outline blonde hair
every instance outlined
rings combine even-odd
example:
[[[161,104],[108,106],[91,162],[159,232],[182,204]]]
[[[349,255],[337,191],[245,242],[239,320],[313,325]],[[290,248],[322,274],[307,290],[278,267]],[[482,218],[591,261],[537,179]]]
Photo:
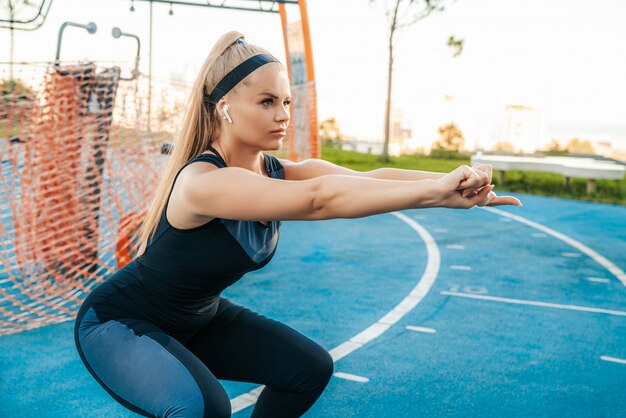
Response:
[[[249,43],[235,43],[238,39],[245,40],[244,35],[237,31],[230,31],[221,36],[213,47],[201,68],[192,88],[180,131],[174,141],[173,148],[167,166],[159,183],[153,200],[142,225],[139,241],[140,246],[136,256],[141,256],[145,251],[148,242],[154,234],[163,211],[177,172],[190,160],[205,151],[218,133],[219,123],[217,111],[215,106],[207,107],[207,101],[204,97],[209,95],[222,78],[241,63],[252,56],[259,54],[270,54],[267,50]],[[248,85],[245,79],[239,84]],[[281,65],[280,63],[271,63]]]

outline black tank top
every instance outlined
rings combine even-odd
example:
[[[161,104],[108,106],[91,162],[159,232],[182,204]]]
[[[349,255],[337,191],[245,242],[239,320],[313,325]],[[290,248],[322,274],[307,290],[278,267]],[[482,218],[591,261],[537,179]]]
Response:
[[[278,243],[281,221],[270,221],[269,226],[259,222],[217,218],[192,229],[178,229],[169,224],[166,216],[167,208],[174,184],[183,168],[192,163],[203,162],[210,163],[222,168],[228,165],[214,148],[209,147],[216,155],[202,154],[187,162],[176,175],[155,233],[148,243],[145,252],[109,277],[105,282],[92,291],[88,298],[100,320],[128,317],[150,320],[174,337],[185,340],[201,327],[210,321],[217,309],[220,293],[227,287],[239,280],[245,273],[263,268],[273,257]],[[277,158],[263,153],[267,173],[273,178],[284,179],[284,169]]]

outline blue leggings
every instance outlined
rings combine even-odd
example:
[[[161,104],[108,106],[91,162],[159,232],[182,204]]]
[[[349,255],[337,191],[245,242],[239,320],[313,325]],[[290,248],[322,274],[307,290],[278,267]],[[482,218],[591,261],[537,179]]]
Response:
[[[257,383],[266,385],[256,402],[251,417],[300,417],[315,403],[329,382],[334,369],[332,357],[324,348],[288,326],[236,304],[225,298],[221,298],[215,317],[185,344],[171,337],[149,321],[125,318],[101,322],[89,303],[83,303],[76,318],[74,334],[76,346],[81,359],[88,370],[102,387],[117,401],[130,410],[144,416],[159,417],[231,417],[231,404],[228,395],[217,379]]]

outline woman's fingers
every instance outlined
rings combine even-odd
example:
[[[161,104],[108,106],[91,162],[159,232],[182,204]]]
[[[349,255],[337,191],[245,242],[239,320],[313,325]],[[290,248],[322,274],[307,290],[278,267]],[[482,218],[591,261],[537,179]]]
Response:
[[[512,196],[498,196],[493,190],[495,185],[491,184],[481,189],[478,193],[471,197],[469,199],[472,205],[481,206],[491,206],[510,205],[523,206],[520,200]]]
[[[510,205],[523,206],[523,205],[520,200],[512,196],[496,196],[486,205],[489,206]]]
[[[471,168],[466,165],[461,166],[462,174],[465,178],[459,183],[457,190],[461,191],[464,197],[470,197],[476,192],[490,183],[490,175],[478,169]]]
[[[468,208],[474,206],[488,206],[511,205],[522,206],[522,202],[512,196],[497,196],[493,191],[494,185],[490,184],[491,176],[491,166],[487,164],[476,164],[474,168],[463,165],[458,167],[450,173],[442,177],[441,184],[446,192],[446,199],[450,202],[448,207],[462,208]],[[456,185],[450,195],[449,187]]]
[[[478,176],[474,170],[466,165],[461,165],[456,170],[460,171],[462,177],[459,182],[459,184],[456,189],[460,191],[466,189],[477,186],[479,182],[478,180]]]
[[[490,184],[484,187],[475,195],[469,198],[473,205],[484,206],[488,204],[490,200],[490,195],[496,195],[492,191],[495,186]]]
[[[473,169],[476,170],[482,171],[484,173],[488,176],[488,179],[487,184],[490,184],[492,179],[492,166],[489,164],[477,163],[472,166]]]

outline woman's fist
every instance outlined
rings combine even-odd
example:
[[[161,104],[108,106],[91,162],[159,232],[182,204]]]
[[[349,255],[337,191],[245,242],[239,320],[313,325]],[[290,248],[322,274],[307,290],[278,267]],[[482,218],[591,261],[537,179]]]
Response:
[[[435,180],[437,188],[440,194],[437,206],[452,208],[470,208],[474,206],[488,206],[511,205],[522,206],[522,204],[517,198],[510,196],[497,196],[493,191],[494,185],[490,184],[491,180],[491,166],[486,164],[477,164],[473,168],[466,165],[459,166],[451,172]]]

